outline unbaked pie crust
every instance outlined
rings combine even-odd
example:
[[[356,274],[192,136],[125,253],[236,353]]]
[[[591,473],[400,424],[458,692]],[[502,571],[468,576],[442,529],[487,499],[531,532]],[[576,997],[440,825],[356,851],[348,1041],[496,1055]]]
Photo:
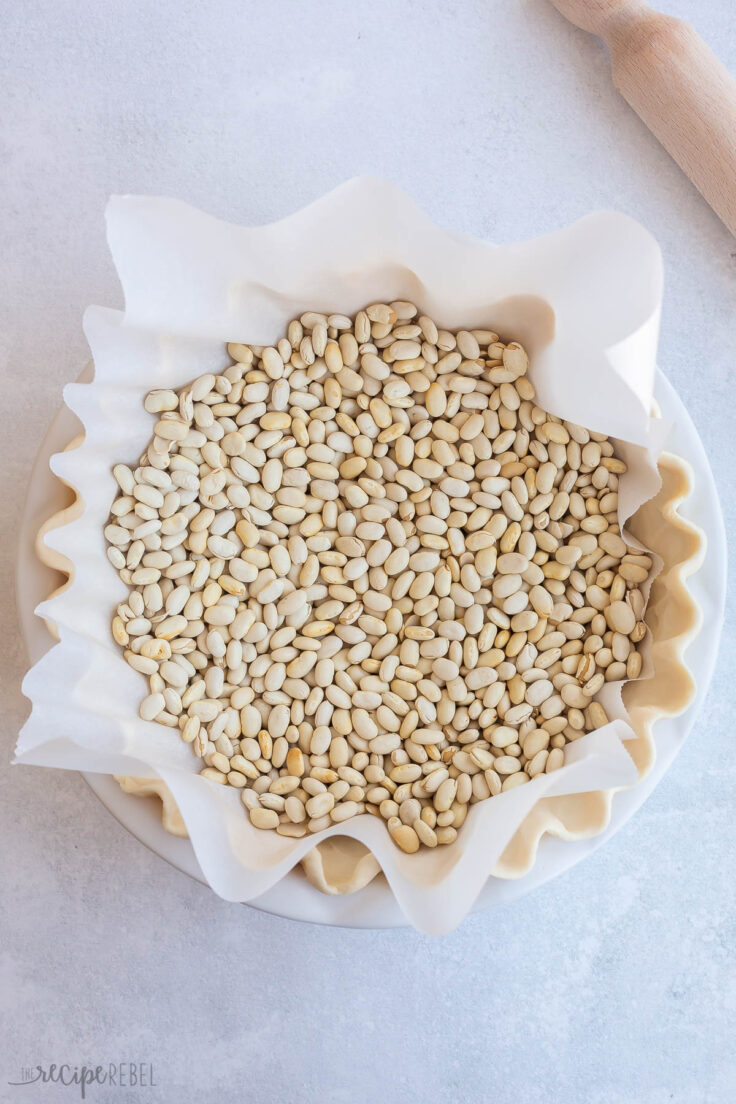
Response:
[[[651,770],[656,752],[652,729],[659,717],[679,715],[694,698],[695,686],[682,655],[700,625],[699,610],[686,589],[685,579],[700,567],[705,549],[705,535],[678,514],[678,505],[693,491],[690,466],[675,455],[663,453],[657,466],[663,483],[658,495],[643,505],[629,521],[626,530],[662,558],[663,568],[652,584],[645,618],[651,633],[652,677],[625,684],[622,697],[636,736],[625,744],[637,767],[640,780]],[[570,841],[596,836],[608,826],[614,789],[540,799],[507,845],[492,874],[507,879],[523,877],[533,866],[540,840],[546,834]],[[337,836],[316,845],[300,862],[309,881],[324,894],[347,894],[361,889],[382,872],[374,855],[358,840]],[[174,836],[187,837],[186,827],[170,791],[161,779],[115,776],[124,792],[140,797],[155,796],[161,800],[163,828]],[[47,520],[36,537],[36,552],[42,563],[68,577],[54,595],[69,587],[73,569],[67,558],[45,544],[46,533],[74,521],[82,513],[83,503],[76,494],[73,502]],[[77,436],[66,448],[75,449],[83,438]],[[54,638],[59,638],[54,624],[45,622]]]

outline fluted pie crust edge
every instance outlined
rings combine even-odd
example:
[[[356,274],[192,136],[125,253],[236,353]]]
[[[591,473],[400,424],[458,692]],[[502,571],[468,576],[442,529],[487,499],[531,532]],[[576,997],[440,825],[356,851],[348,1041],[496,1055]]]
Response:
[[[626,526],[629,532],[661,558],[664,566],[652,585],[645,618],[651,633],[652,677],[625,684],[622,697],[636,736],[625,744],[637,767],[641,781],[652,768],[657,754],[652,729],[659,718],[681,714],[691,702],[697,688],[682,656],[700,624],[700,611],[687,590],[685,581],[701,564],[705,549],[705,535],[679,515],[678,506],[693,490],[692,472],[686,462],[672,454],[664,453],[657,462],[663,485],[657,495],[639,509]],[[545,834],[569,841],[592,837],[602,832],[609,823],[615,789],[541,799],[514,834],[493,871],[495,877],[510,879],[525,876],[534,864],[540,841]],[[347,894],[360,890],[382,872],[376,857],[359,841],[337,836],[316,845],[300,862],[307,879],[324,894]],[[83,503],[73,487],[74,501],[45,521],[36,538],[36,554],[43,564],[67,577],[53,593],[58,594],[69,586],[74,567],[63,555],[45,544],[47,533],[72,522],[82,513]],[[114,776],[124,792],[139,797],[156,796],[160,801],[163,828],[174,836],[187,837],[187,831],[172,794],[161,779]],[[83,438],[77,437],[68,444],[67,451],[76,448]],[[46,621],[50,633],[58,639],[55,624]]]

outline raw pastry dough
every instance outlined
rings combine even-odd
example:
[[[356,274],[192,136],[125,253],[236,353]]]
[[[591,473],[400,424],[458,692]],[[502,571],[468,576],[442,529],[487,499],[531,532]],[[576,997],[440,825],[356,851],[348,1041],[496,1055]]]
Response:
[[[622,694],[636,737],[625,745],[638,767],[640,780],[649,772],[656,756],[652,728],[658,717],[676,715],[686,708],[695,694],[694,682],[682,659],[685,648],[699,626],[699,612],[683,581],[701,564],[705,549],[705,535],[678,515],[677,506],[692,491],[692,474],[686,462],[670,454],[662,454],[658,466],[662,481],[661,491],[630,519],[627,528],[640,542],[660,556],[664,567],[653,583],[645,617],[652,635],[653,677],[626,684]],[[598,835],[609,823],[613,790],[548,798],[538,802],[511,840],[493,871],[494,877],[517,878],[527,873],[534,863],[540,840],[545,833],[569,841]],[[317,889],[328,894],[356,893],[382,872],[377,860],[361,842],[345,837],[333,837],[314,847],[300,863],[308,879]],[[162,824],[173,835],[187,837],[186,827],[168,787],[158,778],[115,777],[124,792],[138,796],[157,796],[162,801]],[[69,585],[71,566],[64,556],[45,545],[45,534],[76,519],[83,508],[80,498],[50,518],[37,534],[36,551],[40,561],[68,576],[55,593]],[[82,438],[76,437],[66,448],[76,448]],[[57,638],[55,626],[47,621],[50,632]]]

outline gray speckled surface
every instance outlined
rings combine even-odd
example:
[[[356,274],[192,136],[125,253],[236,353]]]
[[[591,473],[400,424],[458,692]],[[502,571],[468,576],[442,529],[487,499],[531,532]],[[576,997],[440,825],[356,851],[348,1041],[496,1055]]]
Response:
[[[0,1100],[40,1103],[78,1099],[77,1089],[9,1087],[26,1064],[138,1061],[154,1063],[155,1089],[90,1088],[91,1101],[250,1102],[257,1104],[413,1104],[435,1098],[454,1104],[728,1104],[736,1098],[734,928],[733,626],[728,623],[712,690],[684,752],[644,808],[608,845],[571,872],[517,904],[466,921],[454,935],[437,942],[408,931],[373,933],[307,927],[222,902],[126,836],[77,775],[28,768],[2,770],[3,869]],[[31,461],[68,381],[87,357],[80,316],[89,301],[118,306],[119,294],[105,247],[102,209],[110,191],[175,194],[226,218],[258,223],[289,212],[351,175],[368,170],[397,180],[439,221],[463,231],[507,241],[552,229],[596,207],[614,206],[639,218],[661,240],[667,271],[660,363],[681,393],[707,445],[732,534],[736,243],[612,88],[602,47],[564,22],[544,0],[371,3],[145,2],[10,0],[1,17],[0,45],[8,105],[2,120],[4,224],[0,300],[0,369],[6,398],[4,472],[10,491],[2,537],[3,735],[6,763],[27,708],[18,688],[25,661],[16,626],[13,589],[14,538]],[[669,11],[689,18],[735,71],[736,13],[729,0],[670,0]]]

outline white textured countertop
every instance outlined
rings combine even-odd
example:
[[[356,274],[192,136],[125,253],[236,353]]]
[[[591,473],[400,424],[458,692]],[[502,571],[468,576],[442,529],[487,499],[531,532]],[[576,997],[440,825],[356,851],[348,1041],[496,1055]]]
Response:
[[[736,1098],[735,1022],[733,626],[729,626],[711,692],[684,752],[644,808],[611,842],[574,870],[521,902],[468,920],[450,937],[436,942],[410,931],[375,933],[302,926],[221,901],[144,849],[109,816],[77,774],[2,767],[3,870],[0,1101],[59,1104],[80,1098],[78,1087],[10,1087],[26,1065],[152,1063],[155,1088],[88,1088],[87,1100],[277,1104],[417,1104],[431,1099],[456,1104],[726,1104]],[[369,172],[395,179],[441,224],[501,242],[557,228],[594,208],[615,207],[636,217],[657,235],[665,256],[666,280],[660,363],[691,411],[715,468],[730,534],[733,530],[736,242],[612,88],[604,48],[565,23],[545,0],[317,2],[187,2],[9,0],[0,19],[0,52],[4,77],[0,360],[5,410],[1,612],[5,662],[2,731],[6,764],[27,709],[19,687],[25,663],[14,607],[15,538],[31,461],[69,381],[87,357],[80,319],[88,302],[119,306],[120,295],[106,249],[102,211],[111,191],[173,194],[234,222],[259,223],[288,213],[354,174]],[[730,0],[669,0],[668,11],[688,18],[736,72],[736,12]]]

